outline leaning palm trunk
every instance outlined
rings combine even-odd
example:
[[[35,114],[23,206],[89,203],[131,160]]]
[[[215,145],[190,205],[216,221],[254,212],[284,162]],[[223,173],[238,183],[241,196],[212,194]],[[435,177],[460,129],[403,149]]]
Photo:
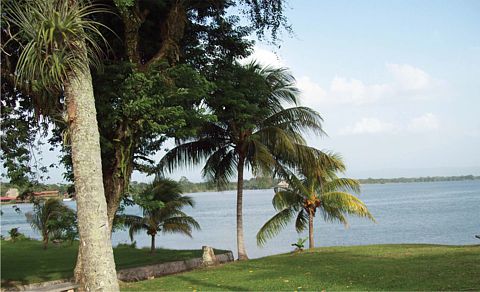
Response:
[[[237,193],[237,212],[236,216],[237,222],[237,242],[238,256],[238,260],[247,260],[248,258],[246,251],[244,242],[243,221],[243,183],[244,161],[244,157],[239,159],[237,170],[238,169]]]
[[[80,266],[76,272],[82,275],[79,280],[82,287],[87,291],[119,291],[119,286],[117,281],[107,215],[107,207],[104,192],[102,177],[99,137],[91,76],[88,66],[78,69],[69,74],[65,87],[65,93],[71,142],[73,167],[77,202],[78,224],[80,237],[79,252]]]

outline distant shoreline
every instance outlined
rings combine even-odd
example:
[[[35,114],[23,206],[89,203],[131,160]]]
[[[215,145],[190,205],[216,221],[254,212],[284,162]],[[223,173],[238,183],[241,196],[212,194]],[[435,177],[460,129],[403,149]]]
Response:
[[[409,183],[428,182],[432,182],[455,181],[467,181],[480,180],[480,176],[466,175],[462,176],[450,176],[416,177],[408,178],[404,177],[394,178],[377,178],[357,179],[362,184],[373,184],[396,183]]]
[[[377,178],[357,179],[362,185],[371,184],[401,183],[403,183],[435,182],[452,181],[469,181],[480,180],[480,176],[468,175],[462,176],[448,176],[416,177],[408,178],[404,177],[394,178]],[[209,188],[208,183],[204,182],[197,183],[190,182],[182,186],[185,193],[215,192],[222,191],[231,191],[236,190],[236,182],[231,182],[225,189],[219,190],[215,188]],[[263,187],[249,187],[248,183],[244,190],[253,190],[270,189],[274,188],[277,184],[271,184],[267,186],[263,184]]]
[[[436,182],[451,181],[469,181],[480,180],[480,176],[468,175],[464,175],[462,176],[438,176],[416,177],[406,178],[408,177],[388,178],[375,178],[357,179],[362,185],[371,184],[402,183]],[[213,184],[206,182],[199,182],[197,183],[189,181],[186,177],[182,177],[179,181],[184,193],[216,192],[221,191],[229,191],[236,190],[236,182],[231,182],[223,189],[217,189]],[[276,179],[274,180],[270,178],[252,178],[244,180],[244,190],[252,190],[271,189],[277,186],[280,180]],[[65,189],[69,186],[66,184],[45,184],[37,188],[39,189],[35,191],[51,190],[61,188]],[[138,192],[148,184],[146,183],[133,181],[130,186],[132,189],[137,188],[141,188]],[[10,187],[17,187],[0,181],[2,188],[2,197],[7,190]],[[1,202],[4,204],[8,202]]]

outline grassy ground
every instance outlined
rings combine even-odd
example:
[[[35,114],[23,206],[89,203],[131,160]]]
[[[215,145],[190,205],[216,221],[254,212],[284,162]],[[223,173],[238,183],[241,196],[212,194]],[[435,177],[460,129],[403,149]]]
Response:
[[[134,283],[123,283],[121,286],[123,291],[196,290],[231,290],[256,291],[287,290],[293,291],[312,290],[475,290],[480,290],[480,245],[472,246],[408,245],[373,245],[369,246],[335,247],[322,248],[295,254],[285,254],[210,268]]]
[[[43,250],[41,242],[30,240],[24,240],[15,242],[5,241],[1,241],[1,276],[2,286],[8,286],[15,282],[24,284],[68,278],[72,277],[77,255],[78,243],[61,245],[49,245],[48,250]],[[202,256],[202,250],[176,250],[158,249],[154,255],[149,254],[149,249],[137,249],[126,246],[114,248],[114,253],[117,269],[121,269],[171,261],[183,260]],[[218,253],[221,251],[214,251]]]

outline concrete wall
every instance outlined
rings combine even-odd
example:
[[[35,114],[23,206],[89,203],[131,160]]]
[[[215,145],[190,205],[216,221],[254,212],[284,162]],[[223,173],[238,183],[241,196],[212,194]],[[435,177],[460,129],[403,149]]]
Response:
[[[171,262],[160,264],[146,266],[134,268],[125,269],[117,271],[117,276],[119,280],[127,282],[144,280],[147,279],[152,279],[156,277],[182,272],[206,266],[204,263],[202,258],[195,258],[191,259],[182,261]],[[216,255],[216,263],[220,264],[230,262],[234,260],[233,253],[229,252],[224,254]]]

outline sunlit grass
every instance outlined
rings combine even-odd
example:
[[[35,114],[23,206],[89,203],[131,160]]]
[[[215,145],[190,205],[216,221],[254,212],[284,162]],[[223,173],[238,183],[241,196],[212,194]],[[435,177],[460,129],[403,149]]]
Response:
[[[321,248],[296,254],[285,254],[242,262],[237,262],[214,268],[208,268],[146,281],[122,284],[122,290],[129,291],[190,290],[232,290],[255,291],[287,290],[292,291],[313,290],[317,291],[326,290],[448,290],[480,290],[480,246],[406,245],[381,245]]]

